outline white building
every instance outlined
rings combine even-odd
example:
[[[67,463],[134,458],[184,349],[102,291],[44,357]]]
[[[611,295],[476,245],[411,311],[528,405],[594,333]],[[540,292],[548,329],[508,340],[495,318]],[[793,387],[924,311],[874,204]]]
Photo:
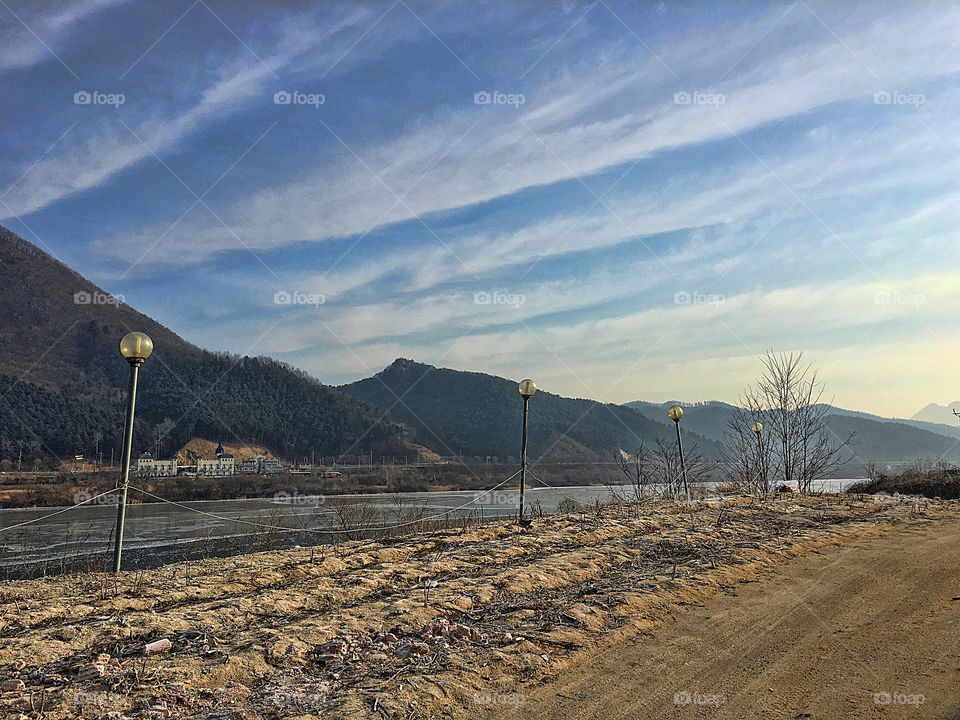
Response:
[[[225,452],[221,444],[219,444],[216,450],[214,459],[209,459],[197,458],[197,476],[224,476],[233,475],[235,471],[235,460],[233,455]]]
[[[147,452],[140,455],[137,460],[136,470],[137,474],[144,476],[157,477],[168,477],[177,475],[177,459],[165,460],[154,459],[151,453]]]
[[[240,471],[246,473],[267,474],[280,472],[279,461],[265,457],[259,454],[254,457],[248,458],[242,461],[240,465]]]

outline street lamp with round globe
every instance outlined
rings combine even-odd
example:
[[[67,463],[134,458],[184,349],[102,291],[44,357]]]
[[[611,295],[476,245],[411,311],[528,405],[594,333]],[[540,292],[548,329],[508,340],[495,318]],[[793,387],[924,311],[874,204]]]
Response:
[[[141,363],[152,355],[153,348],[153,342],[145,333],[139,332],[130,332],[123,337],[120,342],[120,352],[127,361],[133,363],[138,361]]]
[[[530,379],[523,379],[518,386],[518,390],[523,398],[521,457],[519,508],[518,522],[524,527],[527,523],[524,519],[524,503],[525,481],[527,462],[527,453],[526,455],[527,441],[528,405],[530,399],[537,390],[536,384]]]
[[[120,493],[118,507],[113,569],[114,573],[118,573],[120,569],[126,503],[128,491],[129,473],[131,457],[137,384],[139,367],[153,352],[153,341],[143,332],[130,332],[122,337],[119,348],[121,355],[128,361],[130,370],[128,385],[128,402],[122,452],[122,475],[118,482]]]
[[[680,421],[684,415],[683,409],[678,405],[672,405],[668,411],[668,417],[675,422],[677,437],[678,449],[680,457],[682,478],[685,496],[689,503],[690,498],[685,468],[685,463],[680,428]]]

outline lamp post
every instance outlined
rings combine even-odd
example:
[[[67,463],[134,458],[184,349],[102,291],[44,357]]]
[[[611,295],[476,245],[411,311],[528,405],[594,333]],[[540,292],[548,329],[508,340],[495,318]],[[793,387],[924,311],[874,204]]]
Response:
[[[689,502],[690,498],[685,468],[685,461],[679,424],[684,414],[683,410],[679,405],[675,405],[668,409],[668,417],[675,422],[679,454],[680,455],[681,471],[684,491],[687,502]]]
[[[762,486],[764,494],[768,493],[767,483],[766,464],[763,450],[762,435],[763,426],[761,422],[755,421],[752,426],[752,430],[756,435],[758,441],[759,451],[759,459],[761,472]]]
[[[527,461],[527,457],[526,453],[527,443],[528,405],[530,397],[536,392],[537,388],[536,384],[531,379],[524,379],[518,384],[518,389],[523,398],[523,409],[522,432],[521,456],[520,491],[519,514],[518,519],[521,524],[523,523],[524,509],[524,502],[525,480]]]
[[[138,371],[140,366],[153,352],[153,342],[146,334],[139,332],[130,332],[122,338],[120,344],[120,352],[130,365],[128,392],[128,403],[125,424],[121,464],[121,478],[117,485],[122,489],[118,506],[113,572],[118,573],[120,569],[126,505],[132,444]]]

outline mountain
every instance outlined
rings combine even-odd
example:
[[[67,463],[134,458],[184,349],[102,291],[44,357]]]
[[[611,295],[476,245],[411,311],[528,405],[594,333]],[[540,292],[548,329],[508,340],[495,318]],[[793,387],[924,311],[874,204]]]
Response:
[[[405,359],[398,359],[375,376],[340,387],[343,391],[384,410],[408,426],[408,437],[442,455],[495,456],[499,458],[519,457],[523,404],[515,381],[480,373],[439,368]],[[583,399],[566,398],[540,390],[530,399],[528,451],[529,457],[543,460],[612,461],[618,449],[635,450],[642,441],[650,443],[660,438],[673,442],[675,431],[672,422],[650,419],[630,408]],[[698,445],[705,455],[712,458],[719,457],[719,445],[708,439],[689,432],[685,442]]]
[[[866,463],[902,463],[924,458],[942,457],[952,461],[960,461],[960,428],[921,421],[884,418],[866,413],[828,407],[827,425],[838,440],[847,438],[852,431],[856,436],[846,455],[849,459]],[[680,403],[685,409],[683,425],[690,430],[721,444],[735,407],[726,403],[713,401],[686,405]],[[659,404],[635,400],[626,405],[652,418],[665,417],[667,409],[673,402]]]
[[[952,426],[958,425],[958,419],[954,412],[960,412],[960,401],[956,401],[945,407],[934,403],[928,405],[912,417],[913,420],[945,424]]]
[[[191,344],[152,319],[132,309],[14,233],[0,227],[0,368],[0,458],[15,459],[22,448],[25,460],[69,456],[119,448],[128,368],[118,349],[119,338],[133,329],[145,332],[154,340],[154,353],[141,367],[134,452],[160,446],[169,455],[195,437],[241,445],[251,443],[267,446],[276,454],[287,458],[364,453],[408,455],[400,426],[376,409],[273,359],[244,357],[205,351]]]

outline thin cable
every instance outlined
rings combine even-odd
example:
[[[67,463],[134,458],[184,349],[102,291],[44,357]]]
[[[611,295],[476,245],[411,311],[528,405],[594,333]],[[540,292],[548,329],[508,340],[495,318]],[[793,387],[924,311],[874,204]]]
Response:
[[[36,518],[9,526],[0,528],[0,533],[5,531],[28,525],[68,512],[93,501],[99,498],[121,490],[123,488],[114,488],[98,495],[89,498],[72,506],[67,507],[49,514]]]
[[[346,528],[339,530],[324,530],[270,525],[262,523],[223,516],[190,507],[181,503],[163,498],[131,485],[130,488],[161,502],[169,504],[194,513],[228,522],[238,523],[260,528],[290,532],[301,532],[324,535],[331,535],[342,534],[346,532],[360,532],[396,529],[445,517],[451,513],[465,508],[471,505],[480,498],[498,489],[518,475],[518,471],[495,486],[481,493],[468,502],[460,506],[448,509],[441,513],[394,525],[374,526],[359,528]]]
[[[583,505],[583,501],[578,500],[575,498],[564,493],[557,488],[550,485],[541,479],[531,471],[528,468],[527,473],[540,483],[549,489],[550,489],[567,499],[573,501],[579,505]]]

